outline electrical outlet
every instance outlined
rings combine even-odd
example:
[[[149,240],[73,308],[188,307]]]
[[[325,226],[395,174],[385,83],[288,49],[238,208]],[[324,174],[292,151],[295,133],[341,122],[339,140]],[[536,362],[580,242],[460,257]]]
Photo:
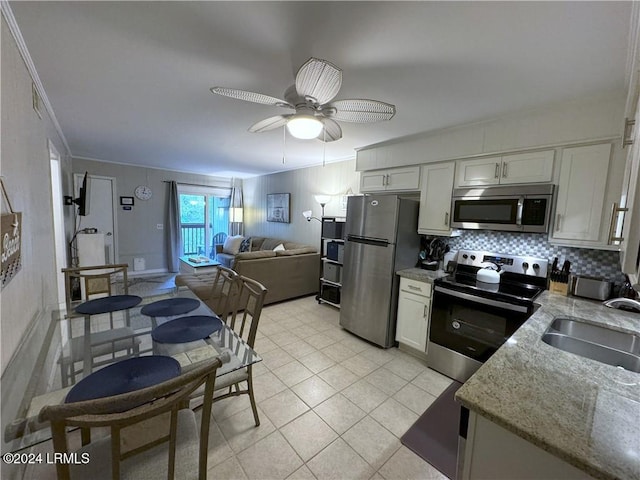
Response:
[[[157,230],[163,230],[163,224],[157,224]]]

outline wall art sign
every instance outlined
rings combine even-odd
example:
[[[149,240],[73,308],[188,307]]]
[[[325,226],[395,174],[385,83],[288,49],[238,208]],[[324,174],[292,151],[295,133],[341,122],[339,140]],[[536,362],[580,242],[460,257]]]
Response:
[[[0,177],[0,184],[2,191],[2,195],[9,207],[10,213],[0,215],[0,253],[1,257],[0,268],[0,274],[1,288],[3,289],[18,272],[21,268],[21,237],[22,215],[20,212],[14,212],[2,180]]]
[[[1,276],[2,288],[9,283],[21,268],[21,236],[22,214],[18,213],[3,214],[1,218]]]
[[[290,223],[290,193],[276,193],[274,194],[267,194],[267,222]]]

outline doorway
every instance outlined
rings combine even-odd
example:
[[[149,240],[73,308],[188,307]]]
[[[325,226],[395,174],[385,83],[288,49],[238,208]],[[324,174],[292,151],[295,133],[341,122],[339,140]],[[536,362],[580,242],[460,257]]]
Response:
[[[230,190],[226,189],[210,187],[179,186],[180,223],[182,243],[181,248],[181,255],[201,256],[214,259],[216,255],[216,245],[223,244],[229,232],[229,218]]]
[[[95,228],[100,233],[105,233],[105,257],[106,263],[111,264],[115,263],[118,258],[118,251],[116,234],[117,230],[114,199],[116,194],[115,178],[95,175],[89,175],[90,186],[89,210],[87,216],[77,217],[76,230],[81,231],[87,228]],[[82,173],[74,173],[74,188],[77,198],[81,186],[84,174]]]
[[[65,286],[64,275],[61,270],[68,266],[65,231],[64,226],[63,203],[62,177],[59,153],[51,141],[48,141],[50,160],[52,207],[55,259],[55,263],[57,294],[57,300],[59,308],[63,308],[65,301]]]

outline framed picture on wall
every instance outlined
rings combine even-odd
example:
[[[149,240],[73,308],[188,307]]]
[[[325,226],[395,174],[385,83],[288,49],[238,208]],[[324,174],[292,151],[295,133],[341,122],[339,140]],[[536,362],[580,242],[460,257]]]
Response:
[[[267,222],[290,223],[290,193],[275,193],[273,194],[267,194]]]

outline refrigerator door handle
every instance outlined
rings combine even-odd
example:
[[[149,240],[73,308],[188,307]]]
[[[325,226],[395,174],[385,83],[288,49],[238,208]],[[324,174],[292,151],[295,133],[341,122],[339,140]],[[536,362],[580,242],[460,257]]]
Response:
[[[365,237],[349,234],[347,237],[347,241],[377,246],[386,247],[390,245],[387,239],[382,239],[369,237]]]

